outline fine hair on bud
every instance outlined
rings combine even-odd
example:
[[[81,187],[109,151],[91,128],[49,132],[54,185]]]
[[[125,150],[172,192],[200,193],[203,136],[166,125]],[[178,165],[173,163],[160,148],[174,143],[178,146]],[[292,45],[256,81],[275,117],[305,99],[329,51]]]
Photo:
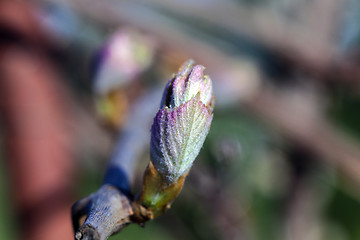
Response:
[[[169,185],[175,182],[189,170],[198,154],[202,146],[209,131],[213,115],[214,99],[211,80],[209,76],[204,75],[204,67],[200,65],[194,65],[194,60],[187,60],[168,83],[164,91],[159,110],[154,119],[151,131],[151,161],[158,172]]]

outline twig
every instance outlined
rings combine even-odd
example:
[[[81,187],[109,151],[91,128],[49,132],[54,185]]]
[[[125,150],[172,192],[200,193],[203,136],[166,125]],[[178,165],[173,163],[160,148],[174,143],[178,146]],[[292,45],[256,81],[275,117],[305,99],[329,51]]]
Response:
[[[77,202],[72,209],[74,228],[76,230],[75,237],[78,240],[91,240],[89,239],[100,240],[107,239],[108,237],[124,228],[130,221],[130,217],[133,213],[129,197],[118,189],[110,185],[103,185],[97,192]],[[78,229],[80,218],[84,215],[88,215],[82,226]]]
[[[130,219],[134,214],[134,210],[131,202],[132,200],[130,184],[134,177],[134,168],[143,151],[149,143],[149,131],[153,115],[157,108],[155,103],[160,102],[161,94],[160,88],[148,94],[135,104],[125,128],[124,132],[120,135],[112,158],[109,163],[103,185],[98,191],[91,195],[82,199],[73,205],[72,211],[73,227],[76,232],[75,236],[77,240],[93,239],[102,240],[106,239],[111,235],[119,231],[128,224],[136,220]],[[81,218],[86,215],[86,220],[79,229]]]

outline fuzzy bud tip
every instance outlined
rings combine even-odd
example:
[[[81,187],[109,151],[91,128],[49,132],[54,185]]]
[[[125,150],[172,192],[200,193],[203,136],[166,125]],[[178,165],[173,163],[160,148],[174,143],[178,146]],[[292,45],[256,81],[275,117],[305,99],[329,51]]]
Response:
[[[205,68],[200,65],[194,66],[194,61],[188,59],[174,76],[168,83],[165,89],[159,110],[155,117],[151,132],[151,160],[156,169],[169,185],[174,183],[190,169],[202,146],[209,131],[213,115],[214,98],[212,88],[211,78],[203,74]]]

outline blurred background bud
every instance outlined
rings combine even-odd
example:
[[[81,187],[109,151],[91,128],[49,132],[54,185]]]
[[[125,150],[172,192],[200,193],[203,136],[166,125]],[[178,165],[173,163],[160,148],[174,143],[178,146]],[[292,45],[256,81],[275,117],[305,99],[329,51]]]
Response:
[[[130,28],[123,28],[117,30],[101,48],[97,53],[93,62],[93,88],[96,95],[96,107],[102,121],[107,125],[116,129],[122,126],[126,119],[128,106],[128,97],[125,88],[129,86],[132,82],[136,81],[139,75],[148,69],[152,62],[155,52],[155,41],[150,37],[135,30]]]
[[[110,37],[110,38],[100,50],[97,55],[94,63],[95,67],[94,80],[94,90],[98,95],[103,95],[115,89],[120,88],[136,78],[136,76],[148,68],[152,62],[155,51],[155,42],[150,37],[130,28],[124,28],[116,31]]]

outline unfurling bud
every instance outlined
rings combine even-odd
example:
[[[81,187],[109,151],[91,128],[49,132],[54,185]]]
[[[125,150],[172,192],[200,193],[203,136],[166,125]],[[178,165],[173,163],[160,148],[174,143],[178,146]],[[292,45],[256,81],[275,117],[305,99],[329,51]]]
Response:
[[[156,215],[163,212],[169,206],[171,202],[179,193],[183,185],[184,180],[188,172],[199,152],[209,131],[213,115],[214,100],[211,79],[207,76],[203,74],[204,67],[200,65],[193,66],[193,61],[189,60],[181,67],[176,75],[169,81],[163,95],[159,110],[155,117],[151,132],[151,145],[150,149],[151,161],[145,173],[143,189],[139,200]]]
[[[164,92],[163,98],[160,106],[161,108],[155,117],[151,132],[151,160],[157,170],[164,178],[168,184],[171,184],[188,171],[199,152],[208,133],[212,119],[213,98],[211,78],[203,75],[204,66],[198,65],[193,68],[193,63],[190,59],[180,68],[178,73],[169,82]]]

